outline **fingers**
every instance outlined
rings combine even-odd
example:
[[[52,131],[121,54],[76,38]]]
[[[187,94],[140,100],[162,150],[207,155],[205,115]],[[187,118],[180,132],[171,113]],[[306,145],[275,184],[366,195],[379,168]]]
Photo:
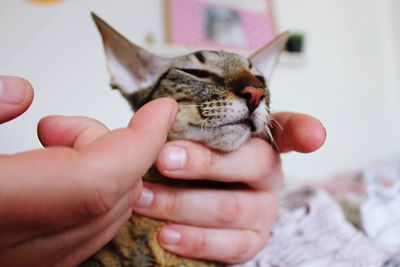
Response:
[[[156,163],[159,171],[164,175],[168,177],[182,179],[209,179],[227,182],[242,182],[254,185],[264,186],[279,187],[282,181],[282,176],[279,156],[268,143],[253,137],[250,141],[236,151],[229,153],[224,153],[210,149],[200,144],[186,141],[177,141],[169,142],[162,150]],[[326,136],[326,132],[320,121],[309,116],[295,113],[284,112],[275,114],[275,119],[281,127],[274,127],[273,131],[276,142],[279,148],[280,152],[297,151],[307,153],[317,150],[324,143]]]
[[[164,99],[149,104],[136,114],[131,128],[113,131],[101,137],[77,150],[69,147],[50,147],[45,150],[36,150],[1,158],[0,167],[3,175],[0,179],[7,184],[7,188],[0,188],[0,201],[9,203],[5,208],[8,215],[8,221],[1,220],[0,224],[10,224],[20,222],[23,217],[26,222],[29,213],[32,225],[38,222],[62,222],[68,224],[86,217],[95,217],[109,212],[127,191],[136,186],[141,186],[141,178],[155,160],[165,140],[177,108],[175,102]],[[43,135],[45,144],[54,144],[58,142],[56,137],[53,141]],[[25,207],[29,199],[29,211],[20,207]],[[61,141],[72,140],[75,138],[60,138]],[[56,127],[48,127],[54,132]],[[9,179],[9,177],[18,177],[18,179]],[[142,124],[136,124],[141,120]]]
[[[162,246],[166,249],[176,254],[192,258],[211,260],[227,263],[240,263],[251,259],[264,247],[268,239],[261,236],[256,232],[248,230],[226,229],[220,229],[200,228],[182,225],[172,225],[164,228],[160,231],[159,240]],[[272,226],[266,226],[269,232]]]
[[[282,184],[282,172],[279,155],[270,145],[259,139],[253,138],[238,150],[231,153],[222,153],[211,150],[202,145],[183,141],[175,141],[167,144],[160,154],[157,164],[159,170],[164,176],[181,179],[207,179],[228,182],[244,182],[254,189],[242,190],[220,191],[204,189],[171,189],[156,185],[146,184],[147,188],[133,210],[145,215],[179,223],[165,226],[160,232],[159,239],[164,248],[178,254],[191,257],[235,263],[247,260],[256,254],[265,244],[277,214],[277,199],[276,190]],[[311,152],[319,148],[325,140],[325,130],[319,121],[309,116],[291,113],[277,113],[276,120],[282,127],[273,129],[276,143],[282,152],[290,151]]]
[[[255,184],[263,181],[263,187],[267,186],[271,188],[279,188],[282,181],[281,173],[277,170],[280,165],[280,161],[278,153],[266,142],[257,138],[252,138],[246,144],[236,151],[229,153],[223,153],[209,148],[201,144],[185,141],[177,141],[169,142],[162,150],[156,163],[160,173],[168,177],[183,179],[209,179],[226,182],[241,182],[249,184]]]
[[[141,181],[141,178],[150,167],[159,153],[160,149],[164,145],[169,128],[172,124],[177,111],[176,103],[168,99],[160,99],[146,105],[137,112],[129,124],[129,128],[116,130],[111,132],[103,125],[95,120],[79,117],[68,118],[58,117],[49,117],[41,121],[38,128],[39,135],[43,144],[48,146],[55,145],[65,145],[79,149],[84,164],[78,172],[87,174],[80,178],[83,190],[86,194],[84,198],[85,205],[81,205],[87,213],[95,216],[109,211],[121,195]]]
[[[284,152],[295,151],[305,153],[313,152],[322,146],[326,138],[326,131],[321,122],[313,117],[307,115],[296,113],[284,112],[274,114],[274,118],[277,122],[278,125],[272,129],[274,138],[280,152]]]
[[[17,117],[28,109],[33,99],[33,90],[29,82],[21,78],[9,76],[0,76],[0,123],[3,123]]]
[[[277,194],[265,191],[245,190],[236,190],[232,191],[203,189],[179,188],[171,188],[164,185],[146,183],[141,197],[134,207],[134,211],[143,215],[160,219],[172,223],[162,228],[159,234],[159,241],[164,248],[178,254],[190,257],[235,263],[249,259],[259,251],[266,242],[273,224],[277,216]]]
[[[43,146],[47,147],[52,146],[66,146],[79,149],[93,142],[102,136],[110,132],[105,125],[98,121],[90,118],[82,117],[49,116],[39,121],[38,128],[38,136]]]
[[[170,221],[199,226],[220,228],[224,227],[231,228],[240,228],[245,227],[260,230],[266,225],[271,224],[275,217],[277,203],[275,194],[262,191],[256,192],[252,190],[236,190],[232,191],[205,189],[177,188],[172,188],[162,185],[146,183],[144,193],[134,207],[134,211],[147,216]]]

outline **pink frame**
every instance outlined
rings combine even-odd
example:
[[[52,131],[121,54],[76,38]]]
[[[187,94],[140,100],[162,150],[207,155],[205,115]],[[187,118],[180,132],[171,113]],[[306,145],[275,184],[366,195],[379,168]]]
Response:
[[[273,39],[276,34],[271,0],[266,0],[268,8],[264,11],[255,11],[242,9],[226,4],[216,4],[209,0],[165,0],[167,31],[167,41],[173,44],[190,46],[241,49],[254,50],[260,48]],[[226,17],[224,22],[235,21],[227,26],[234,30],[227,31],[220,27],[218,34],[211,35],[216,30],[211,30],[213,25],[210,23],[213,14],[218,12]],[[226,38],[222,38],[221,35],[226,35]],[[230,37],[227,32],[232,34]],[[217,35],[217,38],[212,37]]]

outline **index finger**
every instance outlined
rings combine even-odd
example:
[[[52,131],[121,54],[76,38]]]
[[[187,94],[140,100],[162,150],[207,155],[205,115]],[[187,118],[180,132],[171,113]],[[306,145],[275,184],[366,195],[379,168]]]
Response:
[[[277,126],[272,127],[272,132],[277,146],[280,152],[286,152],[295,151],[303,153],[309,153],[317,150],[323,145],[326,139],[326,130],[319,120],[311,116],[299,113],[285,112],[274,113],[273,116]]]
[[[235,151],[230,153],[225,153],[211,149],[202,144],[196,143],[189,141],[170,141],[162,150],[156,163],[158,169],[162,175],[173,178],[188,180],[208,180],[224,182],[243,182],[257,188],[279,188],[281,183],[280,162],[279,154],[266,142],[258,138],[251,138],[246,144]],[[271,179],[264,179],[269,176]],[[262,185],[259,183],[263,181]]]

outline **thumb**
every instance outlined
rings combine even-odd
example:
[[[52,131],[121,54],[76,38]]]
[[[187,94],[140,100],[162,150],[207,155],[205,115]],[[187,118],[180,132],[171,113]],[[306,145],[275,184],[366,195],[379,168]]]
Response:
[[[151,102],[142,107],[134,116],[130,122],[128,128],[115,130],[101,137],[81,150],[81,152],[89,157],[90,166],[97,170],[101,175],[102,179],[108,180],[112,176],[114,181],[118,186],[122,190],[131,188],[137,181],[137,179],[142,177],[155,161],[160,151],[165,143],[168,132],[174,121],[177,111],[177,105],[174,100],[163,98]],[[123,190],[116,195],[124,194]]]
[[[16,77],[8,76],[0,76],[0,123],[6,122],[17,117],[27,110],[31,103],[33,99],[33,91],[32,87],[29,82],[24,79]]]

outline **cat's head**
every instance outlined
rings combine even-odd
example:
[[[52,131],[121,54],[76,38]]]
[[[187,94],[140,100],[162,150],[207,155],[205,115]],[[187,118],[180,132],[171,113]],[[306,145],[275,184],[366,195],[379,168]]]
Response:
[[[287,41],[288,33],[281,34],[269,44],[248,58],[237,54],[220,51],[199,51],[186,55],[169,59],[159,57],[132,43],[108,25],[93,13],[93,17],[102,37],[108,62],[108,68],[111,75],[111,86],[121,92],[135,111],[151,100],[162,97],[172,97],[178,102],[179,110],[175,123],[169,133],[169,140],[180,139],[192,140],[202,142],[213,148],[225,151],[231,151],[238,148],[252,136],[270,138],[269,124],[272,120],[269,107],[270,97],[268,86],[268,81],[278,58]]]

